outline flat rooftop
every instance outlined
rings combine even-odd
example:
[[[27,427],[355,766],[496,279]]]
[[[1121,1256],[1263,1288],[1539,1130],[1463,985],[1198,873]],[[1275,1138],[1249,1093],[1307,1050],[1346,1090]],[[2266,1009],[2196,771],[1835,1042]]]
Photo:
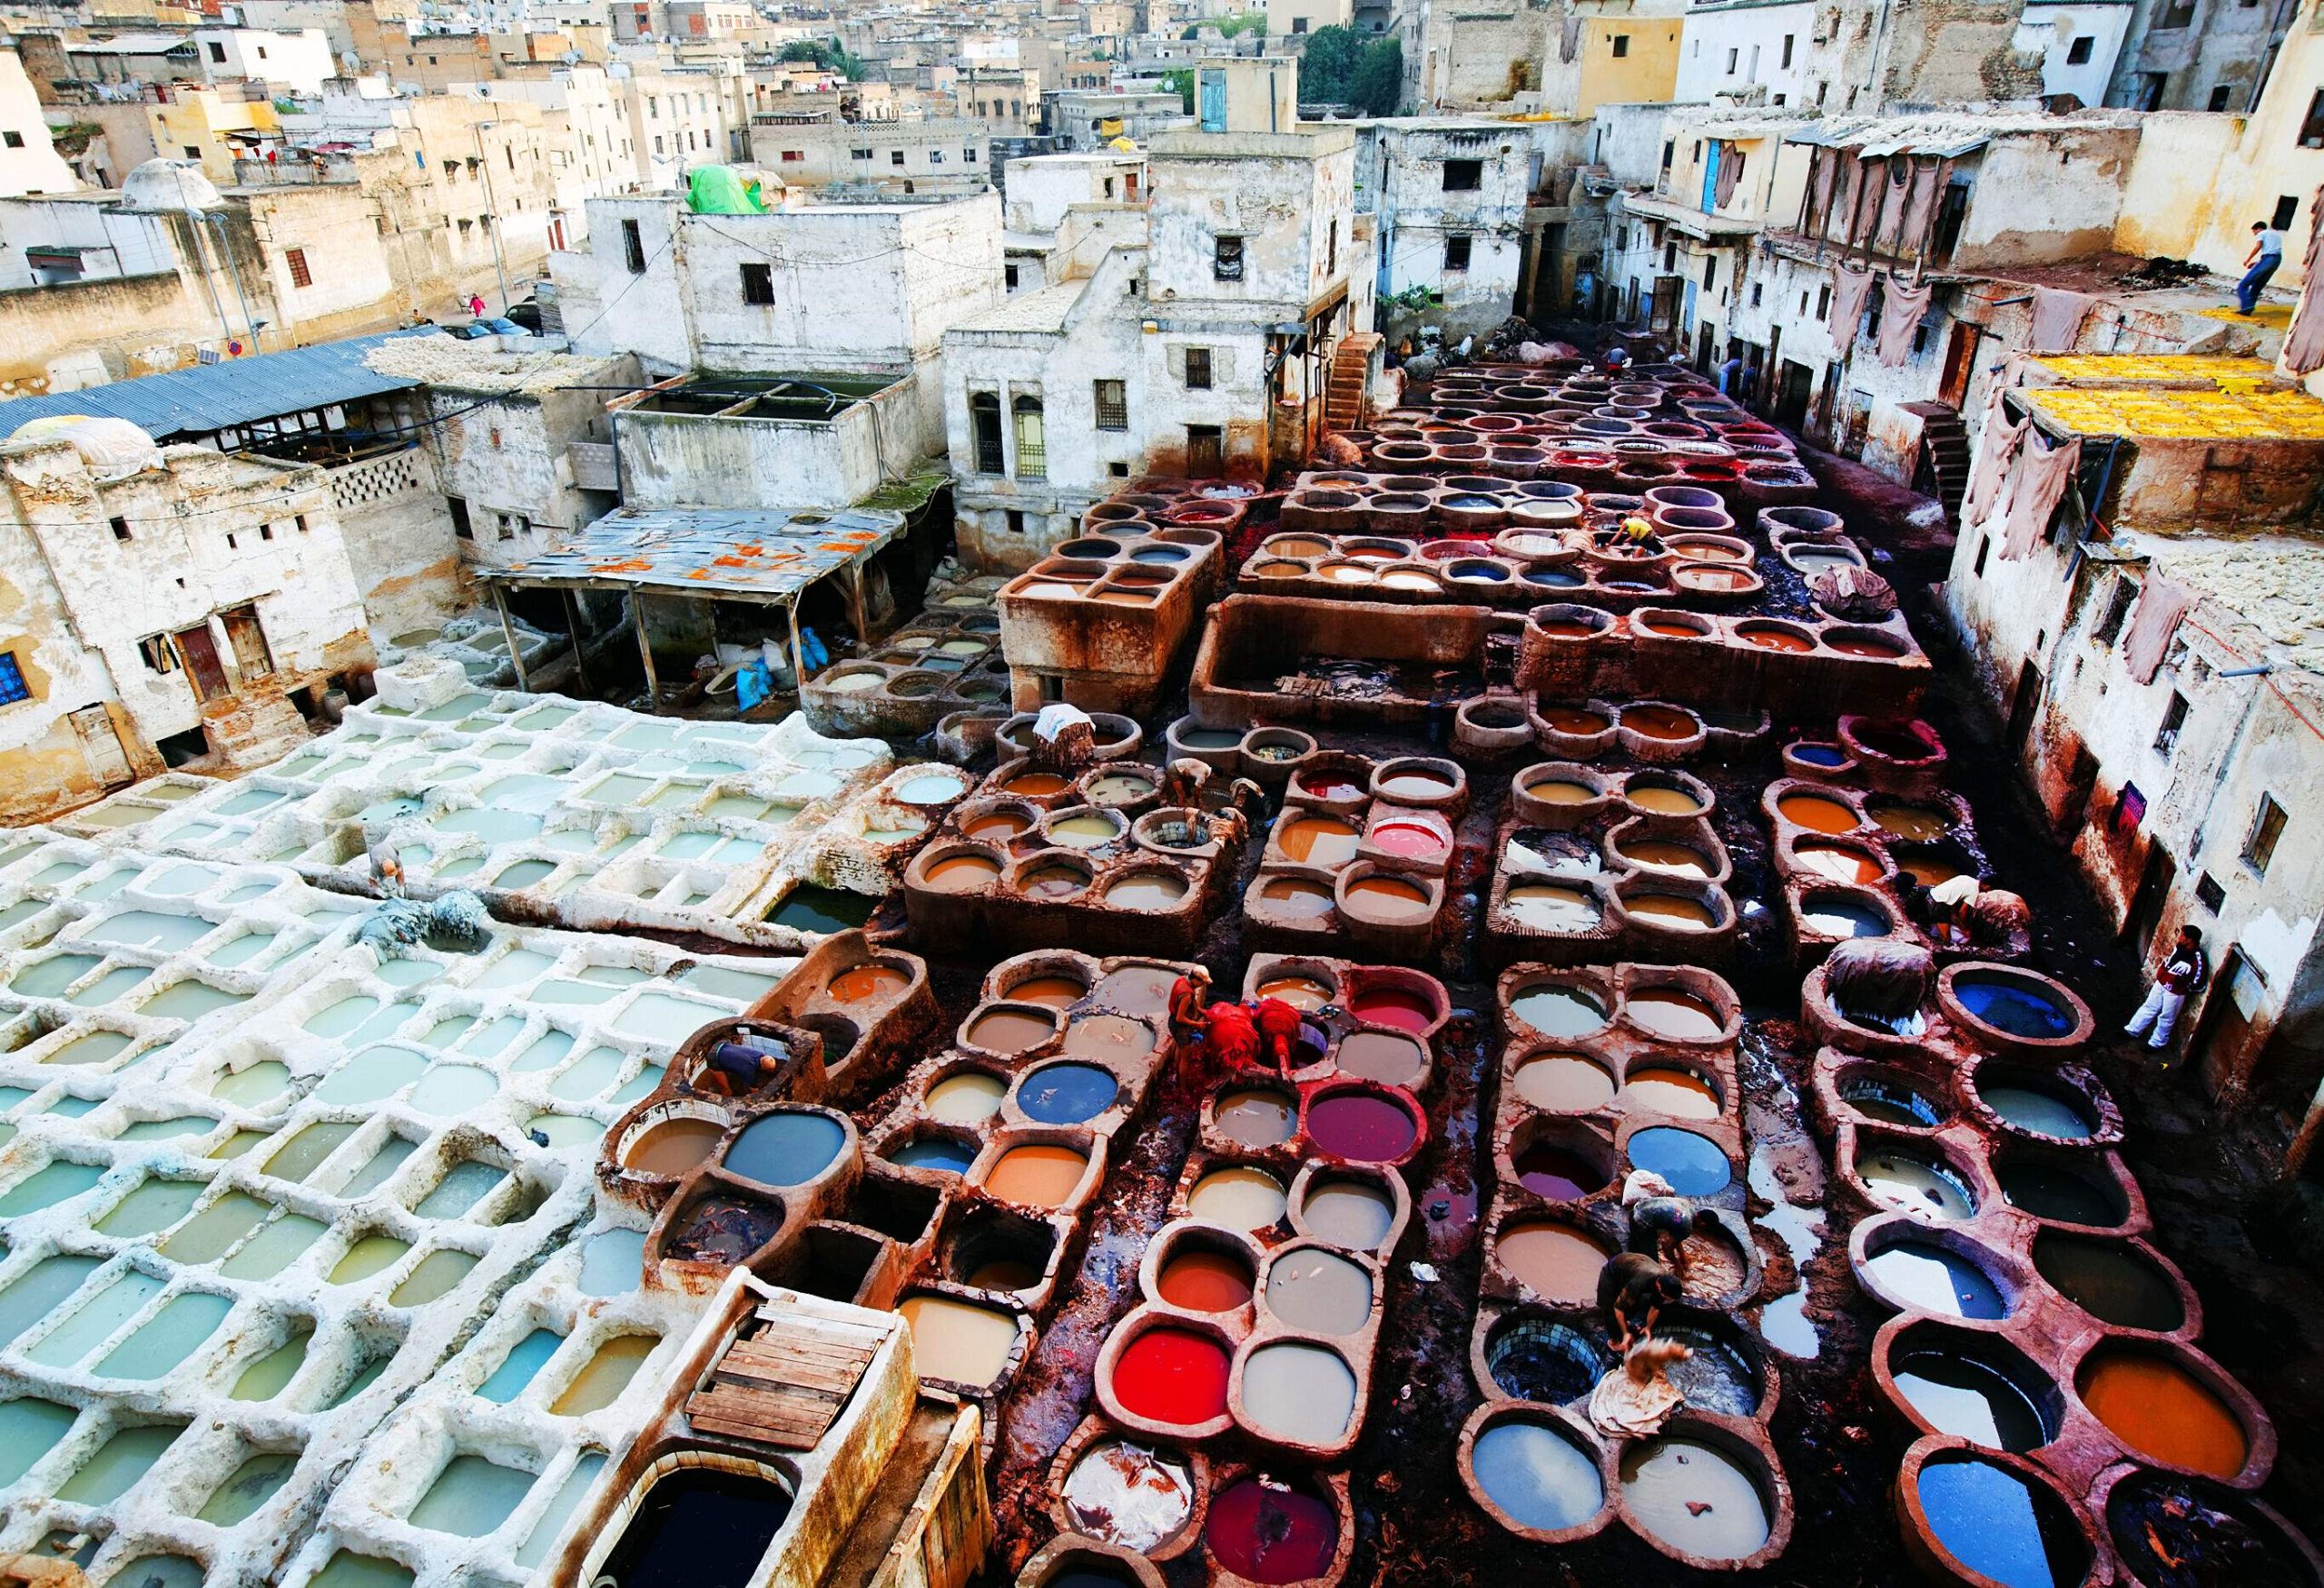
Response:
[[[487,579],[516,585],[642,589],[705,597],[782,602],[791,600],[812,583],[861,561],[888,545],[905,527],[901,512],[861,508],[798,512],[699,507],[623,508],[560,540],[551,550],[522,562],[480,572]]]
[[[2324,402],[2299,390],[2244,392],[2118,388],[2112,389],[2027,387],[2018,391],[2045,429],[2059,434],[2114,436],[2146,440],[2324,440]]]
[[[677,385],[653,390],[631,399],[619,399],[618,405],[631,412],[708,418],[778,419],[797,422],[827,422],[843,411],[897,385],[908,375],[814,373],[772,376],[706,373]]]

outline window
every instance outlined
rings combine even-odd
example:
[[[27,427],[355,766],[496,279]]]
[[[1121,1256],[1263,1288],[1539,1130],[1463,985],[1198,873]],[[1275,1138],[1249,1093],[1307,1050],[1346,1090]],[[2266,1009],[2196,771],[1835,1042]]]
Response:
[[[658,155],[665,153],[663,134],[655,133],[653,140],[654,153]]]
[[[1676,244],[1672,243],[1664,243],[1662,269],[1667,273],[1676,270]]]
[[[1443,170],[1443,192],[1477,191],[1482,185],[1482,162],[1478,160],[1445,160]]]
[[[851,150],[851,156],[852,160],[869,162],[873,158],[873,151],[869,148],[855,148]]]
[[[1702,290],[1706,294],[1715,289],[1718,266],[1718,257],[1714,255],[1705,257]]]
[[[1046,458],[1043,407],[1039,399],[1021,394],[1014,399],[1013,409],[1016,451],[1017,477],[1023,479],[1040,479],[1046,477]]]
[[[2167,30],[2186,28],[2192,25],[2196,10],[2195,0],[2167,0],[2159,21],[2153,24],[2154,28]]]
[[[1108,463],[1108,477],[1127,478],[1128,474],[1128,466],[1126,461],[1117,460]]]
[[[1128,421],[1125,381],[1118,380],[1100,380],[1094,382],[1095,428],[1100,430],[1125,432],[1128,429]]]
[[[260,523],[260,534],[261,541],[271,541],[273,538],[273,526],[271,521]]]
[[[774,299],[771,264],[761,262],[745,262],[739,267],[743,302],[748,305],[773,305]]]
[[[0,652],[0,705],[15,704],[30,700],[32,695],[18,657],[15,651]]]
[[[311,285],[311,274],[303,249],[293,247],[286,250],[284,255],[293,288],[305,288]]]
[[[2214,86],[2211,93],[2207,107],[2210,112],[2224,112],[2229,108],[2232,89],[2232,84],[2221,84]]]
[[[625,220],[620,223],[627,271],[633,274],[644,274],[646,268],[646,260],[642,240],[640,222],[635,220]]]
[[[1336,274],[1337,251],[1336,217],[1329,222],[1327,233],[1326,275]]]
[[[1610,54],[1614,58],[1623,58],[1629,54],[1630,35],[1625,34],[1612,35]]]
[[[1308,31],[1309,24],[1309,18],[1303,16],[1294,17],[1292,24],[1292,32],[1295,35],[1305,34]]]
[[[1739,58],[1739,48],[1731,48],[1728,51],[1726,69],[1726,74],[1732,75],[1737,73]]]
[[[114,516],[108,520],[113,533],[117,541],[127,542],[133,538],[129,521],[125,517]]]
[[[227,59],[227,54],[223,44],[215,40],[207,42],[206,46],[210,60],[214,63],[224,63]]]
[[[1751,291],[1751,305],[1756,308],[1760,306],[1763,301],[1763,283],[1754,282]]]
[[[2153,744],[2153,749],[2167,761],[2171,756],[2188,715],[2189,704],[2184,695],[2174,690],[2171,695]]]
[[[793,149],[780,151],[779,161],[783,163],[803,163],[804,158],[803,151]]]
[[[2297,195],[2280,195],[2275,206],[2270,222],[2272,229],[2279,231],[2288,231],[2292,225],[2297,214],[2299,201]]]
[[[1450,235],[1445,240],[1443,268],[1446,271],[1465,271],[1470,266],[1472,239],[1466,235]]]
[[[979,154],[976,148],[970,146],[963,149],[963,162],[969,163],[974,163],[978,162]]]
[[[1223,430],[1217,426],[1191,425],[1187,427],[1187,470],[1190,478],[1214,478],[1223,472]]]
[[[24,148],[26,143],[22,133],[13,130],[0,131],[0,143],[10,148]]]
[[[899,149],[891,151],[890,158],[891,166],[898,167],[903,166],[907,161],[903,150]]]
[[[1010,291],[1016,291],[1019,282],[1019,268],[1015,262],[1004,265],[1004,281],[1006,289]]]
[[[306,515],[302,514],[294,515],[294,523],[296,530],[300,534],[308,533],[309,526]]]
[[[472,540],[474,538],[468,504],[464,498],[457,497],[447,497],[446,501],[457,538]]]
[[[1990,543],[1990,537],[1980,537],[1976,552],[1973,563],[1973,577],[1982,577],[1985,567]]]
[[[138,641],[141,655],[148,670],[156,674],[166,674],[174,670],[177,665],[175,654],[166,636],[153,636]]]
[[[977,472],[989,475],[999,475],[1005,472],[999,399],[996,393],[989,392],[973,393],[970,399],[973,447]]]
[[[1025,533],[1025,515],[1021,509],[1005,509],[1005,521],[1007,529],[1011,535],[1021,536]]]
[[[2073,39],[2068,47],[2067,63],[2073,65],[2086,64],[2091,62],[2095,40],[2092,35],[2083,35]]]
[[[1212,356],[1208,348],[1187,348],[1185,356],[1185,384],[1187,390],[1210,390],[1213,384]]]
[[[1220,235],[1214,240],[1214,279],[1224,281],[1241,281],[1244,278],[1244,239],[1239,236]]]
[[[2261,794],[2252,826],[2244,846],[2242,859],[2256,873],[2264,876],[2286,824],[2286,813],[2270,795]]]
[[[2139,585],[2133,580],[2118,577],[2113,580],[2106,609],[2094,632],[2094,637],[2100,645],[2112,646],[2122,633],[2130,609],[2139,591]]]
[[[2310,149],[2324,149],[2324,89],[2319,89],[2312,98],[2300,129],[2299,138],[2299,147]]]
[[[1781,42],[1780,66],[1787,69],[1792,66],[1795,35],[1789,34],[1783,35]]]
[[[1660,168],[1663,173],[1668,173],[1672,166],[1675,151],[1675,141],[1666,140],[1662,147]]]

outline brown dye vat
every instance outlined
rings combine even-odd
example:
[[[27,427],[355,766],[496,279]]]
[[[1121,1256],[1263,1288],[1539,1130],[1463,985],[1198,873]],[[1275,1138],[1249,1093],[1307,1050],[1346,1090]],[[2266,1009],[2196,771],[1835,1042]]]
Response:
[[[1576,736],[1590,736],[1606,732],[1612,725],[1607,717],[1596,712],[1576,707],[1548,705],[1541,709],[1541,716],[1550,728],[1558,733]]]
[[[1631,991],[1625,1000],[1625,1011],[1633,1023],[1656,1035],[1684,1041],[1703,1041],[1717,1037],[1725,1028],[1718,1012],[1709,1001],[1670,987],[1659,987]]]
[[[1856,812],[1845,804],[1827,796],[1797,793],[1791,793],[1779,797],[1777,807],[1778,814],[1785,820],[1810,831],[1830,834],[1849,833],[1861,824]]]
[[[1003,842],[1028,832],[1033,824],[1021,813],[1011,811],[992,811],[975,816],[963,824],[961,830],[967,837]],[[933,883],[934,873],[932,869],[930,879]],[[998,875],[997,865],[991,874]]]
[[[1540,622],[1535,626],[1541,634],[1562,639],[1588,639],[1599,632],[1596,627],[1581,620],[1569,618],[1558,618]],[[1596,729],[1564,729],[1570,732],[1590,732]]]
[[[1052,1208],[1068,1205],[1090,1160],[1076,1149],[1059,1144],[1030,1143],[1009,1149],[995,1163],[984,1188],[993,1197],[1022,1207]]]
[[[1524,794],[1548,804],[1585,804],[1600,798],[1598,791],[1578,782],[1554,778],[1547,778],[1525,785]]]
[[[1598,1275],[1611,1254],[1609,1248],[1578,1228],[1550,1219],[1515,1220],[1502,1228],[1493,1248],[1505,1268],[1543,1299],[1571,1305],[1594,1304]]]
[[[1877,882],[1883,873],[1878,863],[1866,854],[1834,844],[1802,843],[1793,846],[1794,858],[1802,868],[1820,877],[1836,882],[1862,885]]]
[[[1571,933],[1593,930],[1604,917],[1595,894],[1586,888],[1563,883],[1532,883],[1510,885],[1504,896],[1506,913],[1519,924],[1531,931]]]
[[[1429,912],[1429,894],[1416,885],[1390,876],[1374,875],[1359,879],[1347,887],[1348,893],[1377,917],[1390,921],[1411,921]]]
[[[1001,869],[1000,863],[990,856],[970,853],[950,855],[931,865],[924,873],[926,885],[938,892],[970,892],[988,885],[999,878]]]
[[[1680,816],[1699,815],[1708,806],[1686,789],[1667,784],[1634,781],[1626,787],[1622,796],[1626,803],[1650,814]]]
[[[1707,906],[1694,900],[1675,895],[1652,893],[1636,893],[1623,897],[1624,907],[1630,915],[1646,917],[1657,922],[1689,929],[1708,929],[1715,924],[1715,917]]]
[[[1688,1070],[1666,1066],[1649,1066],[1631,1069],[1626,1076],[1620,1096],[1626,1106],[1674,1118],[1706,1119],[1718,1118],[1722,1110],[1717,1090],[1705,1080]]]
[[[1029,771],[1018,774],[1003,785],[1004,792],[1025,797],[1049,797],[1063,793],[1069,785],[1068,779],[1055,774],[1038,771]]]
[[[1700,638],[1708,633],[1708,627],[1669,617],[1650,616],[1638,619],[1638,626],[1649,634],[1670,637]]]
[[[1296,818],[1279,833],[1277,842],[1281,850],[1289,859],[1298,863],[1334,868],[1352,861],[1358,852],[1359,833],[1354,824],[1328,815],[1308,815]]]
[[[872,1002],[893,997],[910,985],[908,974],[891,967],[877,964],[861,966],[842,973],[827,984],[826,991],[834,1001],[844,1003]]]
[[[2249,1440],[2240,1420],[2223,1401],[2185,1368],[2160,1354],[2102,1346],[2085,1359],[2076,1375],[2077,1392],[2090,1412],[2130,1449],[2159,1461],[2226,1479],[2237,1475],[2250,1458]]]
[[[1816,647],[1812,638],[1787,629],[1764,625],[1747,624],[1737,627],[1736,634],[1747,643],[1768,650],[1794,654],[1810,652]]]
[[[1680,587],[1709,592],[1739,592],[1750,589],[1759,582],[1754,574],[1743,569],[1694,566],[1680,566],[1673,574],[1674,583]]]
[[[1964,873],[1964,869],[1937,855],[1925,853],[1905,857],[1901,863],[1901,869],[1925,887],[1934,887],[1944,882]]]
[[[1682,740],[1695,735],[1699,730],[1697,722],[1688,714],[1670,707],[1648,705],[1624,708],[1620,718],[1621,725],[1646,737],[1666,741]]]
[[[1866,814],[1876,826],[1895,837],[1914,841],[1926,841],[1941,837],[1951,831],[1951,818],[1940,810],[1925,806],[1882,802],[1867,804]]]
[[[1046,975],[1031,977],[1010,987],[1006,995],[1009,1000],[1033,1003],[1054,1009],[1063,1009],[1087,995],[1088,990],[1079,981],[1065,975]]]
[[[1068,897],[1084,892],[1091,880],[1089,873],[1075,866],[1054,863],[1038,867],[1025,874],[1020,884],[1020,890],[1026,896],[1038,899]]]
[[[1219,1133],[1244,1146],[1262,1149],[1288,1140],[1295,1131],[1296,1102],[1289,1094],[1267,1088],[1238,1088],[1219,1094],[1212,1114]]]
[[[1157,1042],[1152,1030],[1142,1022],[1110,1014],[1091,1014],[1075,1020],[1068,1025],[1062,1052],[1079,1058],[1136,1060],[1153,1051]]]
[[[1276,998],[1304,1011],[1318,1009],[1332,999],[1332,990],[1324,983],[1309,977],[1293,975],[1277,978],[1262,983],[1257,990],[1259,998]]]
[[[1106,974],[1094,993],[1106,1005],[1126,1013],[1138,1015],[1160,1013],[1167,1008],[1168,996],[1177,972],[1174,970],[1153,966],[1128,965]]]
[[[1429,1059],[1425,1049],[1413,1038],[1399,1033],[1366,1031],[1353,1032],[1342,1041],[1337,1056],[1337,1064],[1342,1072],[1391,1085],[1410,1086],[1416,1083],[1424,1071]]]
[[[1690,847],[1672,841],[1632,836],[1617,845],[1617,853],[1635,864],[1695,878],[1709,878],[1713,870],[1704,855]]]
[[[706,1159],[727,1129],[724,1120],[678,1117],[663,1119],[639,1135],[622,1156],[623,1167],[640,1173],[673,1178],[688,1173]]]
[[[1189,888],[1184,879],[1173,874],[1147,872],[1123,878],[1109,886],[1103,896],[1105,903],[1118,909],[1149,911],[1167,909],[1184,898]]]
[[[1827,635],[1825,642],[1829,648],[1840,654],[1866,658],[1895,659],[1905,655],[1904,645],[1891,638]]]
[[[996,1053],[1019,1053],[1048,1041],[1056,1032],[1055,1020],[1004,1009],[992,1011],[976,1020],[965,1034],[969,1042]]]
[[[1535,1055],[1521,1061],[1512,1079],[1518,1096],[1531,1106],[1550,1112],[1578,1113],[1593,1111],[1614,1100],[1616,1089],[1612,1073],[1597,1061],[1578,1053],[1555,1052]]]
[[[1379,791],[1382,794],[1397,799],[1442,799],[1456,792],[1459,785],[1453,777],[1422,768],[1409,768],[1403,771],[1392,773],[1380,781]]]
[[[1247,1304],[1254,1296],[1256,1279],[1247,1258],[1215,1249],[1188,1246],[1165,1262],[1157,1278],[1157,1290],[1160,1300],[1188,1311],[1206,1313],[1231,1312]]]

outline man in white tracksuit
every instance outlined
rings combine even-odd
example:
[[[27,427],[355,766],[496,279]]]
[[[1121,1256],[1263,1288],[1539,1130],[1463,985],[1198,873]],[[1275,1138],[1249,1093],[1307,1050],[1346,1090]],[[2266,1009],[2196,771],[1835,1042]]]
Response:
[[[2208,981],[2209,968],[2198,927],[2182,925],[2176,942],[2159,968],[2151,990],[2123,1032],[2135,1038],[2152,1026],[2148,1048],[2158,1050],[2166,1048],[2187,1000],[2201,991]]]

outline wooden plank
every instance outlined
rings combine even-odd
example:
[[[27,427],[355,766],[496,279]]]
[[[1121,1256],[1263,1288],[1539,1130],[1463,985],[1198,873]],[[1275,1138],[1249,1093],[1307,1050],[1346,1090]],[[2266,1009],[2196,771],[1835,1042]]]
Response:
[[[839,1342],[811,1341],[807,1342],[787,1342],[777,1347],[745,1348],[742,1344],[725,1353],[725,1357],[768,1362],[779,1362],[795,1357],[837,1362],[868,1362],[876,1354],[875,1347]]]
[[[821,1385],[842,1393],[852,1388],[862,1377],[866,1366],[862,1363],[824,1361],[796,1357],[778,1362],[753,1359],[738,1360],[731,1356],[714,1366],[714,1375],[730,1374],[756,1380]]]
[[[713,1385],[730,1385],[753,1391],[773,1391],[797,1390],[814,1394],[835,1400],[844,1400],[861,1378],[855,1374],[792,1366],[780,1372],[767,1372],[747,1367],[721,1366],[711,1376]]]
[[[810,1450],[819,1442],[824,1430],[812,1434],[786,1432],[777,1434],[744,1425],[729,1424],[714,1417],[691,1417],[690,1422],[697,1432],[742,1440],[783,1449]]]
[[[689,1415],[697,1406],[711,1415],[736,1421],[760,1422],[771,1426],[827,1425],[836,1416],[839,1407],[829,1403],[811,1401],[786,1401],[771,1397],[694,1396],[688,1401]]]

